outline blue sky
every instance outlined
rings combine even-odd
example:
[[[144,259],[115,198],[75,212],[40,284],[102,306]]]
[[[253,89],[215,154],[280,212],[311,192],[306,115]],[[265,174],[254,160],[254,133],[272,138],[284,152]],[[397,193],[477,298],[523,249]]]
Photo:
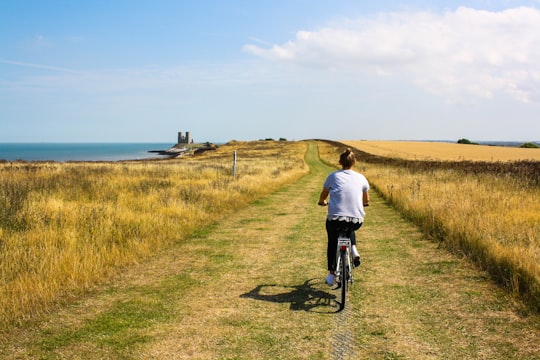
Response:
[[[447,139],[540,141],[540,0],[518,1],[330,1],[326,0],[248,1],[154,1],[130,0],[58,1],[19,0],[0,2],[0,142],[175,142],[177,131],[190,131],[196,141],[254,140],[264,138],[386,139],[390,140]]]

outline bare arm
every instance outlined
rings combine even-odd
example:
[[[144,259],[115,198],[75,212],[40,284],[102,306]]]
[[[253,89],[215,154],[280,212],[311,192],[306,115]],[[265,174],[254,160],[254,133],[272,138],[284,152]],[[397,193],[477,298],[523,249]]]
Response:
[[[329,189],[326,189],[324,187],[321,193],[319,198],[318,205],[322,206],[326,206],[328,204],[326,200],[329,194]]]
[[[365,206],[369,206],[370,199],[369,194],[367,191],[365,192],[363,192],[363,205]]]

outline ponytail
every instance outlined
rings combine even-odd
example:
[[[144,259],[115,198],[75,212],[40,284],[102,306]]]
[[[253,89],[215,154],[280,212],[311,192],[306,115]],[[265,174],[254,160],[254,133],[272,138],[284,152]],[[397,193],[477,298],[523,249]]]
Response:
[[[351,168],[356,162],[355,154],[354,154],[350,148],[347,148],[340,156],[339,164],[343,166],[341,167],[347,168]]]

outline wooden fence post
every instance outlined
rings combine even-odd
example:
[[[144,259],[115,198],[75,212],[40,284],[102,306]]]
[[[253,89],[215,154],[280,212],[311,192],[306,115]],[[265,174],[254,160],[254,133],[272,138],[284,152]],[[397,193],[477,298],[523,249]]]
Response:
[[[236,150],[234,150],[233,155],[233,175],[234,179],[236,177],[237,167],[237,154]]]

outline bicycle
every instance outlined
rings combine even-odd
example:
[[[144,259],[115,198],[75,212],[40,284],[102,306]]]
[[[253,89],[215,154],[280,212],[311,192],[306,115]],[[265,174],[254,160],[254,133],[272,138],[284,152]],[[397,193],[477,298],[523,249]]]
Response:
[[[354,263],[352,258],[351,241],[350,235],[353,230],[354,223],[343,222],[338,229],[339,236],[338,236],[336,257],[337,255],[335,275],[338,283],[337,289],[341,289],[341,295],[340,310],[344,309],[346,302],[346,297],[349,286],[353,284],[354,280],[353,275]]]
[[[337,242],[335,270],[332,279],[337,279],[338,286],[334,289],[341,289],[341,299],[339,311],[344,309],[346,302],[346,297],[349,286],[353,284],[354,280],[352,271],[355,266],[355,261],[353,261],[352,244],[351,237],[354,231],[358,230],[362,226],[362,222],[355,221],[355,218],[349,218],[344,216],[338,218],[336,230],[338,235]],[[319,206],[328,206],[328,204],[325,200],[318,203]],[[369,206],[369,202],[364,200],[364,207]],[[360,265],[359,258],[357,260],[356,266]]]

